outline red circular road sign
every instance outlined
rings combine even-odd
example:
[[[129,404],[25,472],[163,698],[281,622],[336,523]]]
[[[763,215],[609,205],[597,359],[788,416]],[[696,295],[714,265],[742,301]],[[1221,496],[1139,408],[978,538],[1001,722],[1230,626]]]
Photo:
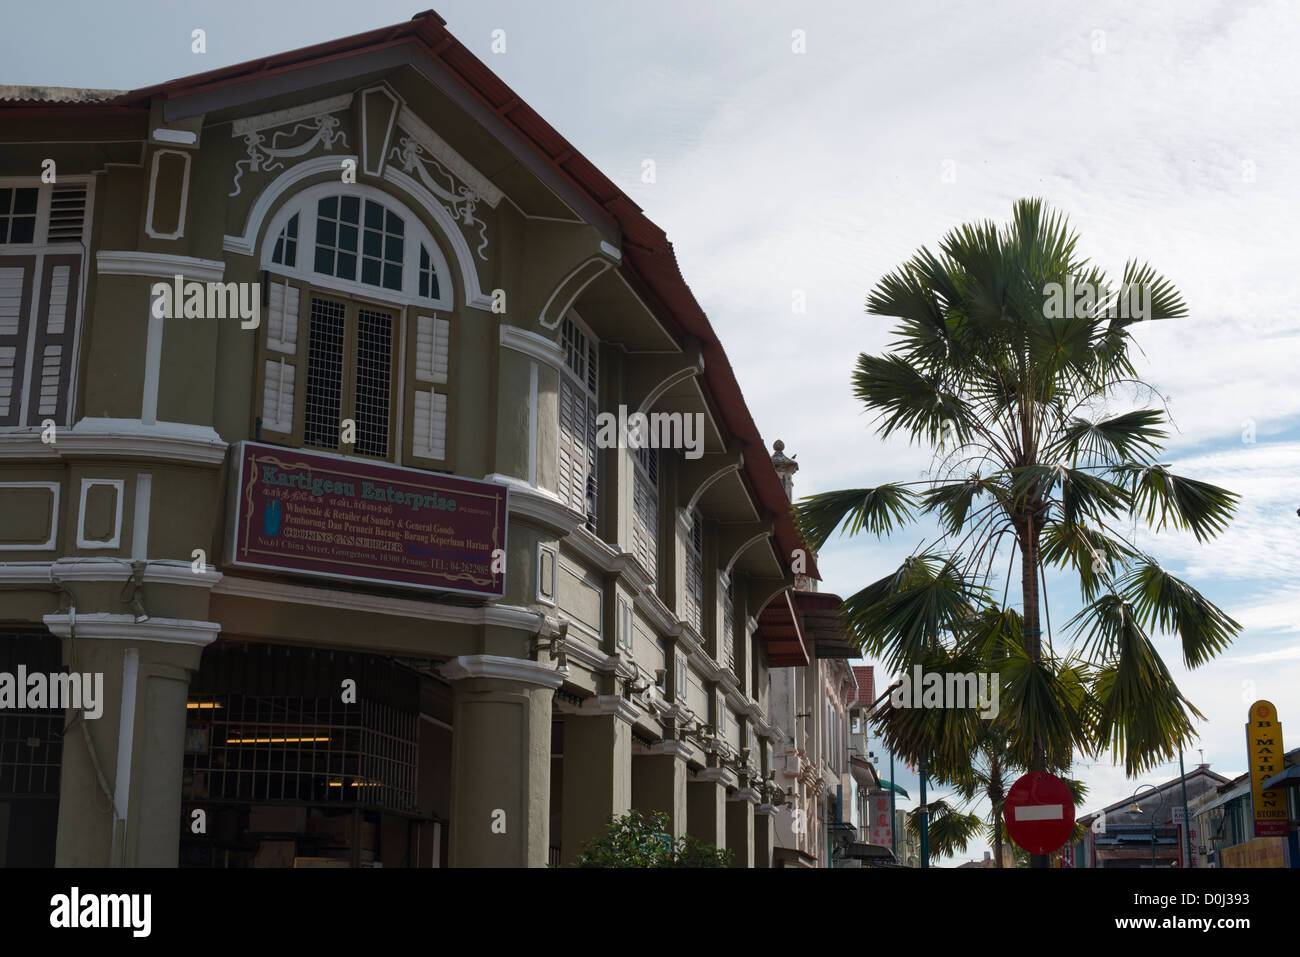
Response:
[[[1060,778],[1045,772],[1029,772],[1018,779],[1008,792],[1004,805],[1004,816],[1009,835],[1019,846],[1033,854],[1049,854],[1060,848],[1066,841],[1074,825],[1075,811],[1073,798],[1068,788]]]

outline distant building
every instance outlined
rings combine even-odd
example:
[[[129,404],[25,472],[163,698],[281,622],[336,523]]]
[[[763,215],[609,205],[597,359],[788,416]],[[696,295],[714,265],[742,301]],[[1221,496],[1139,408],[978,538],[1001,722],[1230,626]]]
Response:
[[[1089,828],[1083,841],[1071,846],[1062,856],[1076,868],[1141,868],[1154,866],[1158,868],[1187,866],[1186,840],[1177,821],[1183,808],[1183,778],[1175,777],[1153,788],[1142,788],[1140,795],[1127,797],[1100,810],[1080,817],[1078,821]],[[1198,808],[1217,793],[1217,789],[1228,783],[1226,778],[1210,770],[1208,764],[1201,764],[1186,774],[1185,783],[1188,809]]]
[[[784,793],[784,802],[775,810],[773,864],[780,867],[855,866],[851,845],[859,842],[861,823],[858,788],[873,788],[877,778],[861,752],[854,776],[849,709],[860,693],[857,678],[848,661],[858,653],[845,634],[839,616],[840,596],[816,591],[816,580],[796,570],[795,588],[791,595],[806,647],[806,666],[793,661],[789,667],[779,667],[779,648],[770,673],[770,713],[773,723],[785,733],[785,741],[775,740],[772,761],[775,787]],[[776,441],[771,461],[789,497],[793,502],[793,475],[800,465],[784,453],[784,442]]]
[[[1222,785],[1193,811],[1196,866],[1233,868],[1250,867],[1300,867],[1300,848],[1297,844],[1300,825],[1300,793],[1295,782],[1300,779],[1300,747],[1283,755],[1284,770],[1274,779],[1285,793],[1288,813],[1289,833],[1284,837],[1255,837],[1251,782],[1248,774],[1243,774]]]

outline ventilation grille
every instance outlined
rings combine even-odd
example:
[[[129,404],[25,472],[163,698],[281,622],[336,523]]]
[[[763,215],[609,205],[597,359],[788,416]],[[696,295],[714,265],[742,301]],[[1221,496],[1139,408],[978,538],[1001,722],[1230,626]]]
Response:
[[[87,187],[85,183],[55,186],[52,193],[48,231],[48,242],[53,243],[67,242],[78,243],[82,241],[86,215]]]

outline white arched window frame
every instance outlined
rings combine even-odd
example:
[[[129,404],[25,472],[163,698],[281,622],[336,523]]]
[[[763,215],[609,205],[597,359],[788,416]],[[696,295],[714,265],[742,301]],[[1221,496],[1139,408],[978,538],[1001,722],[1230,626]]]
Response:
[[[342,184],[332,182],[314,185],[297,193],[273,216],[263,237],[260,263],[262,268],[284,276],[299,278],[315,286],[363,297],[440,310],[451,310],[454,304],[452,275],[446,259],[432,233],[412,210],[393,195],[364,184]],[[356,276],[362,275],[360,263],[364,241],[366,202],[377,203],[402,220],[403,236],[401,286],[396,289],[315,271],[319,203],[330,197],[357,197],[360,209]],[[295,260],[292,264],[274,262],[279,247],[293,218],[297,217]],[[426,282],[430,268],[437,278],[438,292],[437,297],[421,294],[422,266]]]

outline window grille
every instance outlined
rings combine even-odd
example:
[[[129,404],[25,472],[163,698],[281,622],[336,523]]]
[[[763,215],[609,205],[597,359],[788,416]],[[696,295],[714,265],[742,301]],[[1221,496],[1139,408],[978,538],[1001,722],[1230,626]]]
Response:
[[[382,457],[388,455],[389,409],[393,324],[393,315],[361,308],[358,312],[358,341],[355,385],[356,427],[355,451],[361,454]]]
[[[339,444],[341,421],[341,398],[343,375],[345,308],[343,304],[313,297],[311,304],[304,439],[306,445],[336,450]]]
[[[415,811],[418,746],[417,714],[374,701],[346,705],[336,696],[326,698],[240,695],[193,696],[189,702],[183,793],[185,800],[246,802],[293,801],[371,806],[400,811]]]

